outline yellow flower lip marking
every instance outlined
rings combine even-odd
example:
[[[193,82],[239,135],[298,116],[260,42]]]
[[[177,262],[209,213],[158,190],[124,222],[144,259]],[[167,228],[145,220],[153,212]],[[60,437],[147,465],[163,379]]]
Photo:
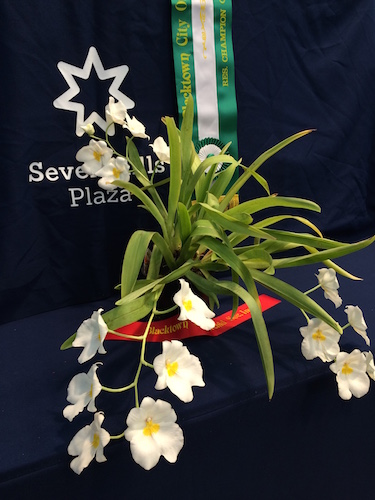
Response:
[[[320,341],[324,341],[326,340],[326,336],[324,335],[320,329],[318,329],[313,333],[312,338],[315,340]]]
[[[175,362],[177,361],[171,363],[168,359],[166,362],[166,368],[168,375],[168,376],[172,377],[172,376],[176,375],[178,368],[178,362]]]
[[[97,151],[95,151],[94,150],[93,155],[96,161],[99,161],[97,162],[101,161],[101,158],[102,154]]]
[[[90,388],[89,395],[91,399],[93,395],[93,385],[92,383]]]
[[[95,433],[92,440],[92,445],[95,449],[99,446],[100,442],[100,438],[98,434],[96,433]]]
[[[353,371],[353,369],[347,364],[349,363],[344,363],[344,364],[341,370],[344,375],[348,375],[352,373]]]
[[[156,433],[159,431],[160,427],[160,425],[153,422],[152,418],[150,417],[149,416],[146,420],[146,424],[143,430],[143,434],[146,436],[150,436],[154,433]]]
[[[120,175],[120,170],[115,167],[114,166],[112,170],[113,176],[117,179],[119,179]]]
[[[183,305],[186,310],[186,311],[190,311],[192,308],[192,301],[190,300],[184,300],[183,303]]]

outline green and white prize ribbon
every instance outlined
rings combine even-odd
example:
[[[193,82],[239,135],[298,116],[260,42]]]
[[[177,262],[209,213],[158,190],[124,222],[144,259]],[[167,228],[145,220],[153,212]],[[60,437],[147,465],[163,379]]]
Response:
[[[234,60],[232,40],[232,0],[172,0],[172,29],[175,76],[180,123],[190,94],[194,96],[195,108],[193,138],[198,154],[202,160],[208,156],[219,152],[226,143],[232,142],[228,151],[233,157],[238,157],[237,131],[237,108],[234,75]],[[226,167],[222,164],[219,169]]]

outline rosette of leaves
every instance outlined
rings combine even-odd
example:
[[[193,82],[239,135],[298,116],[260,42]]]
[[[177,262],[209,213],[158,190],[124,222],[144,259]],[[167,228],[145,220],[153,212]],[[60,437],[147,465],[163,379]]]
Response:
[[[267,383],[269,398],[274,392],[274,373],[273,358],[267,330],[260,306],[257,285],[261,285],[295,306],[320,319],[341,333],[341,327],[328,313],[311,298],[275,276],[275,269],[294,267],[321,262],[347,277],[356,278],[332,262],[332,259],[357,251],[372,243],[373,238],[350,244],[324,238],[318,228],[305,217],[283,214],[261,219],[264,209],[279,207],[319,212],[321,208],[311,200],[271,195],[267,182],[257,171],[264,162],[286,146],[313,131],[305,130],[289,137],[263,153],[248,167],[226,153],[229,144],[218,154],[200,161],[192,141],[194,104],[190,96],[180,130],[171,116],[163,119],[167,129],[170,152],[170,173],[168,179],[155,183],[144,167],[133,140],[127,138],[126,157],[138,182],[113,181],[116,185],[132,193],[157,222],[159,231],[136,230],[130,238],[124,255],[120,288],[121,296],[113,309],[102,315],[110,330],[115,329],[146,317],[150,313],[166,285],[183,277],[209,298],[211,308],[219,304],[218,295],[229,295],[233,297],[233,315],[241,299],[249,307]],[[230,200],[252,176],[264,188],[265,196],[242,202],[230,209]],[[298,220],[307,232],[300,233],[271,228],[276,224],[291,218]],[[145,254],[152,249],[146,277],[140,277]],[[164,202],[158,189],[164,183],[168,184],[168,199]],[[220,279],[220,273],[229,271],[232,279]],[[225,163],[227,168],[217,172],[218,163]],[[231,183],[237,169],[239,177]],[[252,219],[257,214],[257,223]]]

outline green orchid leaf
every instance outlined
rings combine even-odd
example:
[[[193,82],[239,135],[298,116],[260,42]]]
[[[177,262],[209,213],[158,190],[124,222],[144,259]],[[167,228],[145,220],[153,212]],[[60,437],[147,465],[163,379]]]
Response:
[[[121,305],[134,300],[149,291],[153,290],[157,290],[160,285],[164,285],[180,278],[184,276],[186,272],[193,268],[197,263],[193,260],[188,260],[178,268],[172,271],[163,277],[156,279],[152,282],[139,289],[133,291],[127,295],[116,301],[116,305]]]
[[[222,210],[229,205],[230,202],[234,195],[239,192],[240,189],[265,161],[294,141],[312,132],[314,130],[310,129],[311,130],[305,130],[291,136],[280,142],[260,155],[240,176],[237,180],[231,187],[228,191],[224,199],[222,200],[221,205]]]
[[[317,226],[307,219],[303,217],[291,215],[281,215],[279,216],[275,216],[264,219],[254,224],[254,226],[261,228],[268,227],[284,220],[291,219],[295,220],[305,225],[311,229],[321,238],[323,238],[323,235]]]
[[[312,253],[306,255],[286,258],[278,259],[274,259],[274,268],[282,268],[299,266],[317,263],[330,259],[335,259],[344,256],[362,249],[371,244],[375,239],[375,237],[373,237],[356,243],[348,244],[343,244],[339,247],[331,248],[317,252],[314,251],[308,247],[305,248]]]
[[[147,185],[151,185],[148,175],[144,166],[140,158],[138,150],[133,141],[133,137],[126,137],[126,142],[127,142],[126,146],[127,158],[126,158],[133,167],[134,173],[141,184],[145,186]]]
[[[133,233],[127,245],[122,265],[121,286],[121,296],[123,297],[133,291],[136,282],[148,248],[154,233],[141,230],[139,230]]]
[[[194,116],[194,101],[193,96],[189,95],[186,105],[181,126],[180,141],[181,139],[181,146],[182,166],[183,178],[185,178],[186,173],[190,174],[191,161],[192,151],[192,139]]]
[[[315,203],[309,200],[299,198],[275,196],[272,195],[267,197],[262,197],[252,200],[246,201],[233,208],[230,209],[226,212],[230,215],[235,216],[235,214],[240,213],[252,214],[267,208],[276,207],[286,207],[291,208],[304,209],[317,212],[321,211],[320,207]]]
[[[178,227],[182,244],[187,240],[190,235],[192,231],[191,223],[189,214],[185,205],[180,202],[179,201],[177,208],[178,217],[177,220]]]
[[[249,270],[255,281],[295,306],[320,319],[329,325],[340,333],[342,333],[342,330],[340,326],[328,313],[311,298],[287,283],[273,276],[268,275],[264,272],[253,269]]]
[[[259,305],[260,306],[257,290],[253,279],[249,271],[245,265],[233,251],[232,248],[217,240],[207,236],[201,240],[201,244],[205,246],[220,257],[231,269],[241,277],[245,284],[248,291]]]
[[[184,191],[184,199],[181,199],[182,202],[186,204],[190,199],[201,177],[205,175],[205,171],[209,168],[219,163],[224,162],[238,165],[239,163],[234,160],[234,158],[228,155],[218,155],[206,158],[196,169],[187,179],[186,188]]]
[[[253,176],[256,181],[260,184],[267,193],[269,195],[271,194],[267,180],[257,172],[253,172],[252,176]]]
[[[257,302],[249,292],[236,283],[223,280],[216,283],[224,290],[228,290],[235,294],[245,302],[249,308],[253,324],[257,342],[262,362],[267,384],[269,400],[270,398],[271,400],[274,392],[275,379],[273,358],[272,351],[266,326],[261,310]]]
[[[152,250],[148,268],[147,275],[147,279],[150,280],[154,280],[158,278],[160,274],[161,264],[162,266],[163,255],[159,248],[158,248],[155,244]]]
[[[178,131],[173,118],[167,117],[166,116],[165,121],[167,128],[169,141],[170,155],[170,182],[168,198],[168,214],[167,225],[169,229],[169,234],[172,235],[179,198],[180,194],[182,174],[181,168],[181,150],[180,139]]]
[[[152,310],[156,301],[155,293],[150,292],[131,301],[114,308],[103,314],[103,318],[109,329],[114,330],[145,318]]]
[[[119,180],[115,180],[113,184],[127,190],[139,199],[148,212],[152,215],[159,224],[162,230],[164,237],[169,241],[167,228],[163,216],[160,212],[157,207],[149,197],[137,186],[129,182],[124,182]]]
[[[264,231],[273,236],[277,240],[296,244],[307,247],[319,248],[324,249],[338,249],[343,247],[354,246],[354,250],[356,248],[360,249],[366,247],[374,241],[374,237],[352,244],[345,243],[325,238],[321,238],[310,234],[289,232],[287,231],[281,231],[270,229],[264,229]]]
[[[216,174],[215,181],[210,187],[209,191],[215,196],[219,199],[223,194],[227,188],[231,181],[236,171],[237,166],[235,162],[228,166],[228,167]]]
[[[72,348],[72,344],[76,337],[76,333],[75,333],[72,335],[61,345],[60,350],[66,350],[70,348]]]
[[[144,166],[141,160],[137,149],[134,143],[132,138],[127,137],[127,149],[126,147],[127,155],[127,159],[132,166],[135,175],[137,179],[142,185],[143,189],[147,189],[151,196],[160,213],[165,217],[167,216],[167,212],[165,207],[157,191],[158,184],[165,184],[169,180],[165,179],[159,183],[154,183],[150,181],[148,175]]]
[[[228,213],[229,211],[223,213],[211,207],[205,203],[199,203],[199,205],[203,207],[209,215],[208,217],[224,229],[232,232],[238,234],[243,234],[248,236],[252,236],[262,238],[268,238],[272,239],[273,237],[268,234],[267,232],[263,232],[263,230],[255,228],[254,226],[246,224],[240,221],[233,217]]]
[[[219,306],[219,303],[217,295],[219,293],[221,293],[221,289],[219,287],[215,287],[214,284],[205,277],[199,276],[196,272],[190,271],[186,273],[187,280],[193,284],[199,291],[205,295],[210,299],[211,299],[216,306]]]
[[[170,269],[175,269],[176,265],[173,254],[172,253],[166,242],[160,234],[156,232],[154,232],[152,236],[152,240],[153,242],[159,249],[163,255],[164,258],[167,265]]]

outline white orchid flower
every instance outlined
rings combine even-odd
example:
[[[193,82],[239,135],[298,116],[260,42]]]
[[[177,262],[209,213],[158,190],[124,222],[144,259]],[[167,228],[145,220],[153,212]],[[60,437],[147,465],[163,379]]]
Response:
[[[338,344],[340,338],[340,334],[326,323],[316,318],[309,319],[309,321],[307,326],[300,328],[300,333],[304,338],[301,345],[301,350],[304,357],[309,360],[319,357],[324,362],[333,361],[341,350]]]
[[[170,164],[170,150],[164,139],[161,137],[157,137],[152,145],[151,143],[150,146],[160,161],[164,163]]]
[[[95,130],[93,124],[89,123],[80,127],[84,130],[84,132],[90,136],[94,134],[95,132]]]
[[[82,168],[87,174],[92,175],[96,175],[97,171],[101,169],[105,165],[106,165],[112,156],[112,149],[108,147],[105,141],[99,140],[91,139],[88,145],[83,147],[77,152],[76,157],[77,161],[83,162]]]
[[[366,333],[367,326],[364,319],[363,314],[360,308],[357,306],[348,305],[344,310],[348,317],[348,322],[352,327],[360,336],[364,338],[365,341],[368,346],[370,345],[370,340]]]
[[[127,128],[131,133],[134,137],[145,138],[149,139],[150,138],[145,132],[145,126],[138,120],[134,117],[132,118],[128,115],[127,114],[125,125],[124,123],[123,128]]]
[[[127,110],[125,106],[121,101],[115,102],[114,98],[110,95],[108,104],[106,107],[106,119],[107,123],[115,123],[119,124],[123,126],[125,125],[125,119],[127,115]]]
[[[88,373],[80,373],[74,376],[70,382],[67,391],[68,393],[67,398],[68,402],[73,403],[64,408],[63,413],[64,417],[71,421],[87,406],[88,411],[95,413],[97,410],[95,403],[95,399],[100,392],[102,387],[96,374],[98,367],[102,363],[93,364]]]
[[[160,456],[164,456],[166,460],[172,463],[176,462],[178,454],[182,448],[184,443],[183,432],[176,422],[177,416],[169,403],[161,400],[154,401],[151,397],[145,397],[142,401],[140,407],[132,409],[129,413],[126,422],[128,427],[125,431],[125,437],[130,443],[130,448],[134,461],[148,471],[158,463]]]
[[[366,352],[364,353],[366,360],[366,371],[370,378],[375,381],[375,369],[374,358],[372,352]]]
[[[202,376],[203,370],[199,359],[190,353],[186,346],[176,339],[171,341],[163,341],[162,346],[163,352],[155,358],[153,363],[154,369],[158,377],[155,388],[159,390],[164,389],[168,387],[171,391],[174,394],[184,402],[190,402],[193,398],[192,386],[197,386],[201,387],[205,386]]]
[[[72,456],[76,457],[71,461],[70,466],[73,471],[77,474],[80,474],[84,468],[86,468],[95,457],[97,462],[105,462],[106,458],[103,452],[103,448],[110,442],[110,434],[104,429],[101,426],[104,419],[104,415],[101,411],[94,415],[94,421],[80,430],[78,432],[73,438],[68,447],[68,453]]]
[[[342,300],[338,293],[339,284],[336,276],[336,272],[333,268],[326,269],[328,268],[323,268],[318,270],[318,275],[316,275],[319,282],[324,292],[324,297],[330,300],[334,303],[336,308],[340,307],[342,303]]]
[[[102,188],[106,190],[114,190],[118,187],[111,183],[116,180],[121,180],[127,183],[130,179],[130,172],[129,174],[130,167],[128,163],[125,158],[121,157],[117,157],[111,159],[105,166],[96,173],[97,177],[101,177],[98,182],[98,185]]]
[[[179,279],[181,289],[174,295],[173,300],[180,308],[180,313],[178,320],[182,321],[186,320],[190,320],[204,330],[208,331],[215,327],[215,323],[212,318],[216,316],[208,307],[203,300],[191,291],[189,283],[183,279]]]
[[[106,324],[101,315],[102,309],[97,310],[99,311],[94,311],[91,317],[83,321],[83,322],[77,330],[76,337],[72,343],[72,347],[82,347],[84,348],[78,359],[78,363],[83,363],[93,357],[98,351],[101,355],[106,353],[103,345],[108,329]]]
[[[354,349],[351,353],[341,352],[337,355],[335,362],[330,365],[330,369],[336,374],[336,379],[338,386],[339,395],[342,399],[347,400],[351,399],[352,395],[359,398],[365,395],[369,390],[370,384],[370,380],[366,372],[367,368],[366,357],[360,350]]]

